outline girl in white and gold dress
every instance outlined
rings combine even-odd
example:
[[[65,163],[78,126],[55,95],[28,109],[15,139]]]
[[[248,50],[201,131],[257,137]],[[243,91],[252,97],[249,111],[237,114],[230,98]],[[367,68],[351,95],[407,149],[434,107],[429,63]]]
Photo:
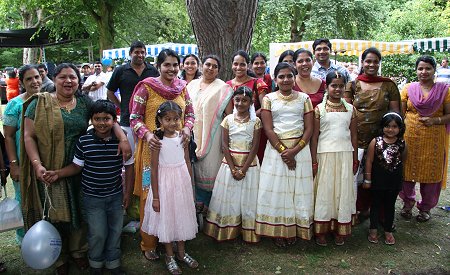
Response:
[[[345,101],[342,97],[345,89],[345,81],[344,76],[337,72],[330,72],[326,77],[327,91],[322,102],[315,107],[315,122],[313,136],[311,140],[311,151],[313,163],[313,172],[315,176],[315,183],[316,192],[314,218],[314,231],[316,238],[316,243],[321,246],[327,246],[326,235],[334,232],[336,245],[343,245],[345,238],[351,234],[352,219],[356,213],[356,201],[353,175],[357,171],[359,164],[357,156],[357,128],[356,113],[353,106]]]
[[[294,83],[294,72],[293,67],[286,63],[279,63],[275,69],[275,78],[279,90],[275,93],[270,93],[264,97],[261,115],[265,132],[269,140],[266,147],[263,162],[261,168],[256,221],[256,234],[275,238],[275,244],[281,247],[295,243],[296,237],[308,240],[312,238],[313,206],[313,185],[312,164],[310,150],[308,143],[313,131],[313,109],[311,101],[308,95],[292,90]]]
[[[259,179],[259,171],[258,160],[256,156],[259,146],[260,133],[262,128],[260,119],[256,117],[252,101],[252,90],[245,86],[241,86],[234,92],[233,99],[235,107],[234,112],[226,117],[221,124],[223,141],[222,146],[224,158],[215,181],[207,217],[207,221],[204,232],[218,241],[223,241],[235,239],[242,233],[243,241],[253,243],[258,242],[259,238],[255,233],[255,221]]]

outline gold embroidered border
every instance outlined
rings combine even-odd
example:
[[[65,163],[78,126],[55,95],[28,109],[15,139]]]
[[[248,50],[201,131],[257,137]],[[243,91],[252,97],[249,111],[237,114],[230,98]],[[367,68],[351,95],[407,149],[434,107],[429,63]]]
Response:
[[[296,237],[307,240],[311,239],[313,235],[312,227],[308,228],[305,228],[295,225],[288,226],[284,225],[275,225],[264,223],[256,222],[256,229],[255,231],[257,235],[272,237],[278,237],[289,238]]]
[[[350,222],[346,223],[340,223],[335,219],[330,220],[332,221],[314,221],[314,231],[315,235],[320,235],[327,234],[333,232],[340,236],[347,236],[351,235],[351,227],[355,225],[356,217],[356,215],[352,215],[352,218]]]

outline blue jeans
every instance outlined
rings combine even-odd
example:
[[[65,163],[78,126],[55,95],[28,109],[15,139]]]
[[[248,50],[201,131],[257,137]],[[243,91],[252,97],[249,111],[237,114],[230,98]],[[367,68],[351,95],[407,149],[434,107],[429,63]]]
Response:
[[[88,226],[88,241],[89,249],[88,253],[90,266],[93,268],[102,268],[104,264],[107,269],[113,269],[120,266],[121,250],[121,235],[123,224],[123,209],[122,207],[123,193],[101,198],[83,194],[83,213]]]

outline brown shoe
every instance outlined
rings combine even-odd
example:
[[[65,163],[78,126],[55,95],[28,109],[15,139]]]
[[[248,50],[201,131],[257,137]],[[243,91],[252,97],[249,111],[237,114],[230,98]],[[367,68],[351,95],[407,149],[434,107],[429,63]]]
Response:
[[[56,268],[56,274],[59,275],[68,275],[69,273],[69,265],[68,263],[64,263],[64,264]]]
[[[416,218],[417,221],[420,222],[428,222],[426,221],[430,220],[431,216],[429,211],[420,211],[418,216]]]

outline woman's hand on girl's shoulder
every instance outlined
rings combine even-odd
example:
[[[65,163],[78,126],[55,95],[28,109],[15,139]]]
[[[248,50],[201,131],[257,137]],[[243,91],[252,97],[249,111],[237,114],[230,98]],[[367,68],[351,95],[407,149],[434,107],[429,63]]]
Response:
[[[161,148],[161,143],[157,136],[150,132],[146,132],[144,136],[145,141],[148,143],[151,150],[160,150]]]
[[[191,135],[191,132],[189,128],[188,127],[184,127],[180,132],[180,136],[182,137],[181,143],[183,144],[183,147],[186,147],[189,143]]]
[[[159,199],[155,200],[157,199],[153,199],[152,203],[152,207],[155,212],[160,212],[160,203]]]

